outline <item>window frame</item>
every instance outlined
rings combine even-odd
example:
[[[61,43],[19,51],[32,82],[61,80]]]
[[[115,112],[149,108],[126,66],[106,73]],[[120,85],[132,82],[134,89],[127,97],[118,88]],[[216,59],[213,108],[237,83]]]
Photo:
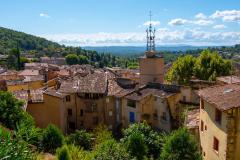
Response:
[[[214,136],[213,139],[213,150],[217,153],[219,153],[219,144],[220,144],[218,139]]]

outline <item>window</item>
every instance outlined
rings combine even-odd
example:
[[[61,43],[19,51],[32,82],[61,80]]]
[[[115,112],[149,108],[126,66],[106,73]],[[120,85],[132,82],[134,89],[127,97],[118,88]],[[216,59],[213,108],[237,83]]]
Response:
[[[75,130],[75,123],[73,122],[69,122],[68,126],[69,124],[69,129]]]
[[[204,123],[201,119],[201,124],[200,128],[203,133],[204,127]]]
[[[183,96],[183,102],[186,102],[186,96]]]
[[[219,141],[215,136],[213,139],[213,148],[217,153],[219,150]]]
[[[129,121],[132,123],[136,122],[135,121],[135,113],[133,112],[129,112]]]
[[[80,109],[80,116],[82,117],[84,112],[83,109]]]
[[[93,117],[93,123],[94,125],[98,125],[99,121],[98,117]]]
[[[204,100],[201,98],[200,102],[201,108],[202,109],[204,109]]]
[[[207,125],[205,125],[205,130],[207,130]]]
[[[72,116],[72,109],[68,109],[68,116]]]
[[[112,111],[109,111],[109,116],[112,116],[113,112],[112,114]]]
[[[216,108],[215,111],[215,121],[220,124],[221,124],[222,114],[222,112]]]
[[[70,95],[67,95],[66,97],[66,101],[69,102],[70,102]]]
[[[132,100],[127,100],[127,106],[131,107],[136,108],[136,101]]]
[[[162,112],[162,114],[161,119],[165,121],[167,121],[167,116],[166,112]]]
[[[97,104],[96,103],[92,103],[91,108],[92,108],[92,112],[97,112]]]

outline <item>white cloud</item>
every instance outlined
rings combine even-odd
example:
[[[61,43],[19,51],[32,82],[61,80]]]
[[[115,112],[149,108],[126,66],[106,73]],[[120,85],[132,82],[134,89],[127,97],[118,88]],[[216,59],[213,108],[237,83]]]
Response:
[[[191,23],[202,26],[205,26],[210,25],[214,23],[213,21],[209,20],[200,19],[200,20],[195,21],[191,21]]]
[[[179,18],[175,19],[174,19],[167,23],[170,25],[173,26],[179,26],[184,25],[188,23],[188,20]]]
[[[239,22],[240,20],[240,10],[226,10],[222,11],[217,11],[209,17],[215,19],[220,18],[224,21],[230,21],[235,22],[233,21]]]
[[[227,27],[224,25],[216,25],[212,27],[215,29],[225,29]]]
[[[206,15],[202,13],[197,13],[199,14],[195,15],[195,18],[198,19],[207,19],[207,16]]]
[[[201,45],[231,45],[235,44],[240,43],[240,32],[209,32],[196,29],[174,30],[170,30],[166,28],[162,28],[157,30],[156,35],[156,42],[158,45],[169,44],[178,44]],[[41,36],[51,40],[63,44],[71,46],[109,46],[113,45],[118,46],[131,45],[129,46],[138,45],[145,45],[146,41],[146,37],[145,33],[137,33],[132,32],[128,33],[106,33],[84,34],[67,34],[45,35]]]
[[[40,13],[40,15],[38,16],[45,18],[50,18],[50,16],[48,14],[44,13]]]
[[[151,21],[151,24],[154,26],[159,26],[160,25],[160,21]],[[144,23],[143,26],[149,26],[150,25],[150,21],[148,21]]]
[[[185,19],[177,18],[178,19],[174,19],[167,23],[172,26],[179,26],[189,24],[193,24],[201,26],[205,26],[210,25],[214,23],[212,20],[198,19],[200,20],[193,21]]]

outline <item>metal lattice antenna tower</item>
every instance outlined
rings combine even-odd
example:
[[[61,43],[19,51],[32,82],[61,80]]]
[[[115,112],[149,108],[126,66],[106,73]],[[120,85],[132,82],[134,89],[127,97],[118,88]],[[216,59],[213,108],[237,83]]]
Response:
[[[152,24],[152,13],[150,10],[149,18],[150,16],[149,27],[146,31],[147,33],[147,52],[155,52],[155,29],[153,29]]]

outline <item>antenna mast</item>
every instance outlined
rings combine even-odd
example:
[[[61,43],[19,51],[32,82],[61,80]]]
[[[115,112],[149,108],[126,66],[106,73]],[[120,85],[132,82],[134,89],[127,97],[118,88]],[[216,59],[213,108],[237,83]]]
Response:
[[[152,23],[152,13],[150,10],[149,17],[150,19],[149,24],[149,28],[146,30],[147,34],[147,38],[146,36],[147,40],[147,48],[146,52],[150,54],[147,54],[148,57],[151,55],[151,57],[153,52],[155,55],[155,27],[153,30]],[[150,53],[151,51],[151,54]]]

